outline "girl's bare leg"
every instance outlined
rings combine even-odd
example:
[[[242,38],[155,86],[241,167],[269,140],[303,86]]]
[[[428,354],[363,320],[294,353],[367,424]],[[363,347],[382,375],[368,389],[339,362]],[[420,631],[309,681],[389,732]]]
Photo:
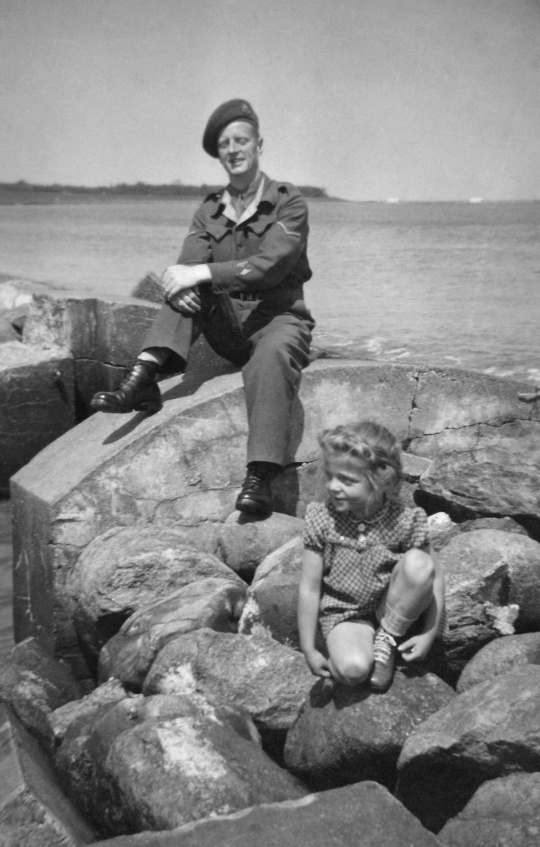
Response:
[[[379,607],[380,626],[376,634],[374,644],[374,667],[370,682],[371,688],[378,691],[386,691],[392,682],[397,654],[397,640],[405,635],[409,628],[428,607],[432,601],[435,567],[432,558],[422,550],[412,548],[402,558],[394,568],[389,588]]]
[[[433,597],[433,585],[435,574],[435,568],[432,558],[422,550],[414,548],[406,552],[393,570],[392,577],[387,593],[379,610],[381,617],[381,626],[393,636],[398,637],[404,636],[409,628],[428,607]]]
[[[346,621],[335,626],[330,632],[327,638],[327,645],[332,675],[335,680],[345,685],[356,686],[367,680],[371,672],[373,660],[374,625],[366,621]]]

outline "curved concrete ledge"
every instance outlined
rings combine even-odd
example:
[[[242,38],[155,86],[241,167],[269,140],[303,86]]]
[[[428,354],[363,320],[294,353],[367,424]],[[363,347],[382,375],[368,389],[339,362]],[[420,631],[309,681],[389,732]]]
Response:
[[[198,547],[213,551],[220,526],[233,509],[236,493],[244,475],[247,426],[240,373],[224,368],[218,376],[199,370],[161,384],[165,402],[163,410],[152,418],[139,414],[120,416],[96,414],[47,447],[12,478],[15,567],[15,640],[36,634],[47,648],[77,665],[80,658],[64,584],[77,558],[94,538],[112,527],[143,522],[182,528]],[[304,372],[299,401],[294,411],[294,431],[289,470],[275,483],[276,510],[303,517],[305,506],[320,491],[317,436],[323,428],[353,419],[372,417],[387,425],[402,441],[408,452],[426,460],[491,442],[503,432],[508,447],[523,433],[514,426],[518,420],[537,438],[540,408],[518,401],[519,384],[465,371],[333,358],[315,362]]]

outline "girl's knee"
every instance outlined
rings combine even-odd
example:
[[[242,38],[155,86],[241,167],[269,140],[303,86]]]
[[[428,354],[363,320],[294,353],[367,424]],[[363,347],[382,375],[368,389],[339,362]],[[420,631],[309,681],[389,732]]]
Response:
[[[419,549],[413,548],[405,553],[402,560],[402,572],[405,579],[412,585],[424,586],[433,582],[435,575],[435,568],[433,560],[429,554]]]
[[[360,656],[351,657],[335,662],[331,661],[333,674],[341,684],[353,687],[366,681],[371,671],[371,663],[366,657]]]

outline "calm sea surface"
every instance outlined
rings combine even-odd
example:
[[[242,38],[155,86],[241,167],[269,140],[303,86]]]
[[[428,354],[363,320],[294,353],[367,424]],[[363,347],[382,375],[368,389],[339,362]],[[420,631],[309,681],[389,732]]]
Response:
[[[349,354],[388,360],[420,361],[435,365],[453,365],[540,384],[540,203],[418,204],[310,202],[311,229],[309,255],[314,275],[306,287],[306,297],[317,322],[315,341],[321,346],[345,348]],[[159,273],[175,260],[196,206],[196,201],[146,200],[141,201],[33,206],[0,206],[1,274],[49,282],[52,286],[110,295],[127,294],[148,271]],[[0,655],[8,649],[11,636],[9,503],[0,504]]]
[[[533,382],[540,381],[539,337],[540,311],[540,203],[386,203],[310,202],[311,231],[309,253],[314,275],[306,287],[306,297],[317,321],[316,342],[328,346],[345,346],[349,353],[376,358],[420,361],[438,365],[453,365]],[[176,259],[197,201],[146,200],[142,201],[38,206],[0,206],[0,237],[2,242],[1,273],[49,282],[53,285],[110,294],[129,294],[138,280],[151,270],[159,273]]]

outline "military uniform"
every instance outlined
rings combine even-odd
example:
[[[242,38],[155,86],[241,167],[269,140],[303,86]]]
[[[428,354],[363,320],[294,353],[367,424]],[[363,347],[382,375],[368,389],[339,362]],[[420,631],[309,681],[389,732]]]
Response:
[[[235,508],[251,514],[269,513],[272,506],[270,481],[288,459],[291,406],[298,390],[301,370],[308,364],[313,320],[303,301],[303,285],[311,276],[306,251],[308,232],[308,206],[298,190],[288,183],[273,182],[260,172],[258,162],[262,147],[257,116],[249,102],[236,98],[220,105],[210,116],[203,134],[203,149],[212,157],[219,158],[230,179],[229,187],[208,196],[197,210],[177,264],[165,271],[162,281],[165,294],[169,296],[144,340],[141,353],[117,390],[98,392],[92,400],[92,409],[120,414],[137,410],[155,414],[163,405],[157,381],[158,372],[180,373],[185,368],[192,343],[201,331],[215,351],[242,368],[249,425],[247,474]]]
[[[261,461],[282,465],[287,457],[290,409],[298,387],[301,370],[308,364],[311,333],[314,322],[304,302],[303,285],[312,275],[307,258],[308,214],[306,201],[295,187],[288,183],[274,181],[262,174],[254,194],[244,210],[242,201],[228,189],[209,195],[197,210],[177,263],[187,265],[209,264],[212,280],[200,285],[201,311],[192,318],[186,317],[166,302],[144,340],[143,349],[159,347],[168,349],[171,354],[164,368],[172,373],[184,370],[191,345],[199,333],[203,333],[214,350],[235,364],[242,366],[249,426],[248,462]]]

